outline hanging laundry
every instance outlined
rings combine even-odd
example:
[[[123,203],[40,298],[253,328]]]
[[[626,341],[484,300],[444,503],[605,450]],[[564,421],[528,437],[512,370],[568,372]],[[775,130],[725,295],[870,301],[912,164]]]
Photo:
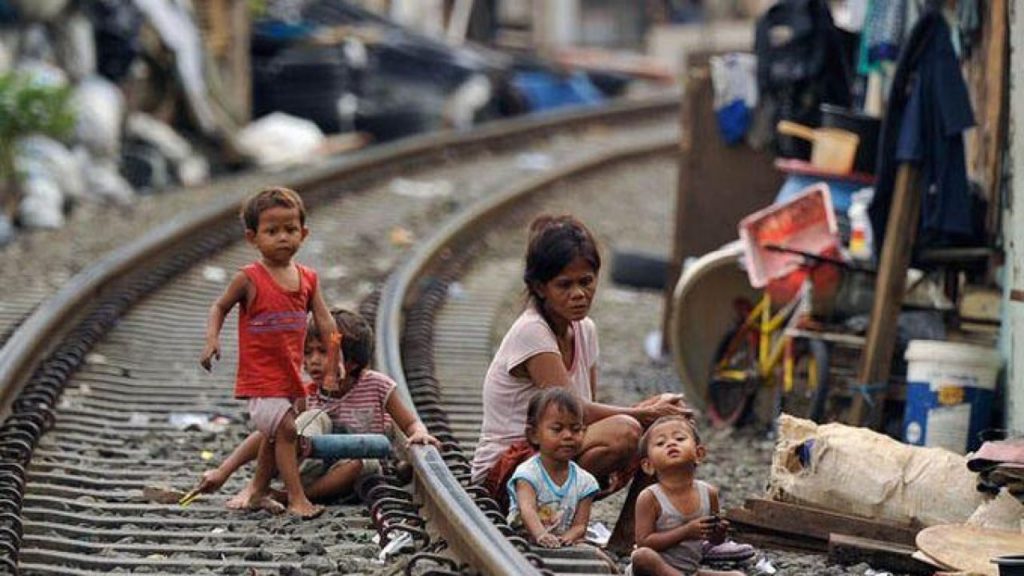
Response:
[[[963,131],[975,124],[966,85],[951,40],[950,28],[941,13],[933,11],[923,15],[911,33],[895,75],[883,129],[876,195],[869,211],[877,239],[876,252],[882,247],[898,162],[913,162],[919,166],[921,191],[921,216],[917,246],[955,243],[972,234],[972,202],[967,179]]]
[[[905,0],[869,0],[862,35],[858,66],[858,72],[863,75],[867,75],[878,70],[883,63],[896,61],[899,56],[906,15],[906,5]]]
[[[724,140],[730,145],[738,143],[746,134],[751,124],[752,112],[757,105],[758,97],[757,76],[757,58],[751,53],[730,53],[725,55],[711,57],[710,62],[712,81],[714,92],[714,106],[720,132]]]

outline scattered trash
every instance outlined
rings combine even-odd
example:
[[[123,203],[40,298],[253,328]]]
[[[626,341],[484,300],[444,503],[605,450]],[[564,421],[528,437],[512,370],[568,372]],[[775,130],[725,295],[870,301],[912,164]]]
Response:
[[[91,76],[78,84],[72,97],[72,104],[75,109],[77,122],[76,129],[77,140],[96,156],[111,159],[115,158],[120,154],[122,118],[125,106],[124,96],[117,86],[101,76]]]
[[[224,527],[216,527],[211,530],[211,534],[221,534],[227,532],[227,529]]]
[[[185,186],[195,186],[206,182],[209,178],[210,167],[206,159],[196,154],[191,145],[170,126],[152,116],[139,112],[129,114],[126,124],[126,135],[156,148],[170,163],[176,180]]]
[[[26,180],[37,178],[50,180],[58,186],[66,199],[83,199],[86,193],[80,161],[73,152],[55,139],[35,134],[19,139],[17,143],[18,150],[16,160],[18,168]]]
[[[208,98],[204,74],[203,60],[205,56],[201,36],[196,23],[189,13],[185,5],[161,0],[134,0],[134,4],[146,17],[165,45],[173,52],[179,80],[183,89],[190,109],[201,130],[206,134],[213,134],[217,125],[211,105]]]
[[[217,266],[207,265],[203,267],[202,275],[205,280],[216,283],[223,283],[227,281],[227,273],[225,269]]]
[[[893,576],[892,572],[884,571],[876,571],[869,568],[864,572],[864,576]]]
[[[517,168],[527,171],[545,171],[550,170],[555,166],[552,157],[548,154],[542,153],[528,152],[519,154],[516,158],[516,164]]]
[[[664,360],[665,356],[662,341],[662,332],[659,330],[655,330],[648,333],[644,339],[644,350],[649,359],[657,361]]]
[[[403,247],[411,245],[415,242],[414,234],[409,230],[400,226],[394,226],[389,233],[389,240],[392,245],[398,247]]]
[[[104,201],[119,205],[129,205],[134,199],[135,193],[130,184],[120,175],[117,165],[113,160],[105,159],[94,159],[90,161],[86,158],[82,158],[84,165],[84,175],[89,196],[100,201]]]
[[[52,29],[54,34],[54,47],[57,59],[61,66],[73,80],[80,81],[89,76],[96,73],[97,63],[97,56],[93,25],[83,13],[77,11],[58,21]]]
[[[347,277],[349,274],[348,268],[343,265],[335,265],[327,268],[322,271],[321,276],[326,279],[331,280],[336,280]]]
[[[777,569],[773,565],[770,560],[766,557],[759,558],[754,567],[758,574],[762,574],[773,575],[777,573]]]
[[[272,168],[304,163],[311,160],[314,152],[321,146],[324,140],[324,135],[314,122],[279,112],[273,112],[251,123],[238,133],[236,144],[241,151],[251,157],[259,166]]]
[[[461,299],[466,296],[466,291],[462,283],[457,281],[453,281],[448,287],[447,291],[449,299],[453,300],[457,300]]]
[[[159,504],[176,504],[182,497],[183,491],[165,486],[156,485],[154,486],[144,486],[142,493],[143,500]]]
[[[189,413],[173,412],[168,417],[168,423],[182,431],[199,431],[219,433],[223,431],[230,423],[230,419],[222,415],[213,415],[201,413]]]
[[[107,357],[99,353],[90,353],[86,355],[85,360],[86,363],[92,365],[105,365],[109,363]]]
[[[14,227],[9,217],[5,214],[0,214],[0,246],[4,246],[12,240],[14,236]]]
[[[383,562],[395,555],[399,553],[404,549],[412,545],[413,539],[409,532],[400,531],[397,536],[391,539],[381,550],[377,559]]]
[[[458,130],[463,130],[472,127],[476,115],[491,99],[493,90],[491,81],[485,76],[481,74],[474,74],[453,91],[446,102],[444,114],[450,126]]]
[[[438,198],[448,197],[452,194],[453,188],[450,182],[445,180],[431,181],[418,181],[402,178],[396,178],[391,181],[389,185],[389,190],[397,195],[421,199]]]
[[[600,546],[606,546],[611,536],[611,532],[602,522],[595,522],[588,525],[586,532],[586,540],[594,543]]]
[[[9,0],[20,16],[28,20],[34,21],[47,22],[54,20],[64,9],[70,0]]]
[[[63,196],[56,182],[47,178],[31,177],[21,183],[22,194],[18,209],[18,218],[22,225],[29,228],[48,229],[54,229],[62,227],[64,223],[63,207],[64,203]]]
[[[209,461],[213,459],[214,455],[215,454],[211,451],[207,450],[203,450],[200,454],[200,458],[204,461]]]
[[[148,414],[137,412],[132,412],[129,419],[129,424],[136,426],[141,426],[145,425],[149,423],[151,418]]]

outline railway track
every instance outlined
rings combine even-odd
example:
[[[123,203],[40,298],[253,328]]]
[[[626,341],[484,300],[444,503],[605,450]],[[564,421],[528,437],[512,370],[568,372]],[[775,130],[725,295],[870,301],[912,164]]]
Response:
[[[379,570],[371,540],[376,532],[386,541],[405,531],[425,553],[445,552],[448,559],[423,553],[407,564],[412,573],[431,565],[436,573],[476,570],[489,574],[537,574],[531,559],[513,546],[462,488],[458,459],[429,447],[410,450],[418,489],[414,496],[401,490],[397,480],[386,475],[362,491],[371,504],[332,505],[321,519],[304,522],[257,513],[228,513],[222,508],[226,496],[243,485],[238,476],[219,495],[205,498],[187,508],[154,502],[146,487],[189,487],[212,458],[221,459],[244,435],[240,405],[233,400],[230,362],[205,376],[196,367],[207,305],[221,290],[230,271],[253,257],[238,235],[234,212],[245,190],[193,214],[187,214],[103,259],[21,319],[0,352],[0,555],[0,571],[40,574],[146,573],[150,574],[367,573]],[[667,147],[674,136],[674,102],[665,100],[557,117],[511,122],[469,133],[427,137],[373,150],[357,157],[330,162],[285,183],[300,189],[310,205],[312,237],[299,257],[321,271],[329,301],[355,306],[406,255],[405,239],[428,233],[438,221],[475,203],[515,202],[513,189],[543,190],[574,170],[583,172],[613,160],[625,149],[635,155]],[[451,183],[450,193],[439,197],[401,197],[389,183],[397,176]],[[381,296],[380,338],[394,340],[393,290]],[[535,172],[522,167],[523,152],[542,153],[560,168]],[[430,426],[439,416],[422,394],[405,391]],[[224,337],[225,358],[232,358],[235,342]],[[372,315],[377,305],[371,298],[363,310]]]
[[[571,211],[589,221],[628,197],[644,183],[626,178],[625,189],[617,189],[604,175],[624,170],[662,172],[661,183],[671,183],[674,173],[673,138],[652,140],[562,167],[561,172],[534,182],[518,183],[464,212],[433,236],[405,265],[392,275],[384,291],[377,319],[379,365],[398,375],[422,413],[431,415],[427,425],[445,444],[443,453],[457,477],[468,487],[471,456],[477,442],[482,418],[481,387],[494,351],[494,336],[503,332],[514,315],[502,326],[500,316],[508,316],[510,302],[521,290],[523,232],[532,213]],[[552,550],[531,546],[502,522],[496,503],[479,491],[472,492],[478,506],[492,518],[521,551],[537,559],[539,565],[556,574],[602,574],[619,572],[606,555],[586,546]],[[654,204],[645,216],[642,209],[621,209],[625,226],[634,226],[641,215],[649,222],[667,214],[668,203]],[[551,185],[559,179],[592,179],[582,192],[572,194]],[[596,195],[605,197],[589,207],[584,203]],[[663,200],[672,196],[670,186],[660,193]]]

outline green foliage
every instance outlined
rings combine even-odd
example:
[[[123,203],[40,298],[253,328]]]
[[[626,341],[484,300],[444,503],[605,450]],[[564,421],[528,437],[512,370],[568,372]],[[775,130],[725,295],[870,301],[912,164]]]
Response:
[[[57,87],[38,85],[22,74],[5,74],[0,76],[0,146],[6,147],[12,146],[17,138],[30,134],[37,133],[61,139],[70,135],[75,125],[75,117],[70,105],[71,89],[67,87]]]

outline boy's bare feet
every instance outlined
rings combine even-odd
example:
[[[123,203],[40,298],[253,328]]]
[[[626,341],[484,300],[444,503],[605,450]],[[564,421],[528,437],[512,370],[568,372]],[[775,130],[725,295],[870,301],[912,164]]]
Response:
[[[269,494],[257,495],[254,491],[250,491],[250,495],[242,508],[251,511],[265,510],[273,514],[279,514],[285,512],[285,506],[276,500]]]
[[[254,494],[253,488],[251,484],[247,484],[240,492],[226,502],[225,506],[229,509],[236,510],[241,510],[249,508],[250,502],[253,498]]]
[[[288,506],[287,511],[291,514],[298,516],[304,520],[310,520],[318,517],[324,513],[325,509],[323,506],[315,505],[307,501],[303,503],[297,503]]]

